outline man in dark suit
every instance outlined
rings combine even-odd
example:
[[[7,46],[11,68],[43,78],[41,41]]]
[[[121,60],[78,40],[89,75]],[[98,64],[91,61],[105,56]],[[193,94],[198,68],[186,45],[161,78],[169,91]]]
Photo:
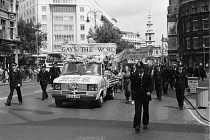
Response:
[[[153,76],[155,84],[155,88],[157,95],[157,100],[161,101],[162,99],[161,100],[162,94],[162,88],[164,76],[162,71],[160,67],[161,66],[157,66],[156,70],[154,72],[154,76]]]
[[[132,90],[134,94],[135,108],[135,112],[133,126],[138,133],[140,130],[141,118],[142,110],[142,106],[143,108],[143,129],[147,129],[147,126],[149,122],[149,102],[151,99],[151,94],[153,89],[153,85],[152,81],[151,76],[146,73],[144,73],[144,66],[140,66],[138,70],[139,70],[139,73],[135,76],[132,77],[131,84],[131,90]]]
[[[22,76],[20,71],[17,66],[17,63],[12,63],[12,68],[9,73],[9,77],[10,89],[10,93],[7,99],[7,102],[5,104],[6,106],[10,106],[11,105],[11,101],[13,96],[14,89],[16,89],[18,97],[19,103],[21,106],[22,102],[22,98],[21,91],[20,87],[22,86]]]
[[[178,107],[179,105],[180,110],[184,110],[183,109],[184,96],[185,88],[189,87],[188,86],[187,75],[185,71],[184,72],[183,67],[184,66],[180,65],[179,64],[178,69],[175,73],[174,79],[175,83],[176,96],[178,103]]]
[[[138,76],[139,72],[136,66],[136,64],[133,64],[133,67],[131,71],[131,77],[130,75],[131,82],[133,78],[137,76]],[[131,93],[131,100],[132,100],[131,104],[134,104],[134,95],[132,94],[134,94],[132,90]]]
[[[46,67],[44,64],[41,68],[41,70],[38,74],[37,82],[40,82],[41,87],[42,91],[42,100],[44,100],[48,98],[48,93],[47,95],[46,89],[50,79],[49,73],[50,72],[46,71]]]
[[[49,74],[50,72],[50,76],[51,80],[50,78],[51,82],[51,86],[53,87],[53,80],[58,77],[59,77],[59,76],[61,72],[60,73],[60,69],[61,68],[57,67],[57,62],[55,62],[51,65],[53,65],[50,69]]]

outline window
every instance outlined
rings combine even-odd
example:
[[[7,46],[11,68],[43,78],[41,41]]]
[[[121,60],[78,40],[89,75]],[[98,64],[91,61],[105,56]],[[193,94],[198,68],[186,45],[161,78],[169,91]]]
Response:
[[[207,37],[203,37],[203,47],[208,48],[206,47],[210,48],[209,45],[209,36],[205,36]]]
[[[188,38],[187,41],[187,49],[190,49],[190,38]]]
[[[42,15],[42,20],[47,20],[47,15]]]
[[[190,31],[190,22],[186,22],[186,30],[187,32]]]
[[[42,11],[46,11],[46,6],[42,6]]]
[[[80,12],[84,12],[84,7],[80,7]]]
[[[209,20],[208,19],[204,19],[202,20],[203,28],[204,29],[208,29],[209,27]]]
[[[81,30],[85,30],[85,25],[83,24],[81,24],[80,27]]]
[[[81,40],[85,40],[85,34],[81,34],[80,37],[81,35]]]
[[[185,8],[185,15],[188,15],[189,13],[189,8],[188,4]]]
[[[202,11],[204,12],[208,11],[208,2],[203,2],[201,6],[202,6]]]
[[[199,21],[195,20],[193,22],[193,31],[199,30],[198,29],[198,22]]]
[[[42,24],[41,26],[42,30],[47,30],[47,24]]]
[[[80,17],[80,21],[85,21],[85,18],[82,14]]]
[[[192,13],[196,13],[197,11],[197,5],[198,4],[194,3],[192,5]]]
[[[193,48],[195,49],[199,48],[198,39],[198,37],[194,37],[193,40]]]
[[[149,37],[149,41],[151,41],[151,37]]]

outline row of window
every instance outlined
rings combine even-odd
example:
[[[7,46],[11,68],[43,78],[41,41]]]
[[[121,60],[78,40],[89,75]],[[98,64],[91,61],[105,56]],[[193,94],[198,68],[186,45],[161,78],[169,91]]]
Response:
[[[196,31],[200,28],[198,27],[202,27],[202,29],[207,30],[205,29],[209,29],[209,19],[208,18],[206,19],[202,19],[202,21],[197,20],[193,20],[192,25],[192,30],[191,28],[191,22],[186,22],[186,25],[184,23],[183,25],[183,32],[185,32],[185,27],[184,26],[186,26],[186,33],[187,32],[193,30],[194,31]]]
[[[54,21],[73,21],[73,16],[53,16]]]
[[[0,9],[5,11],[9,11],[13,12],[13,1],[9,2],[8,0],[0,0]]]
[[[187,4],[181,8],[181,16],[192,14],[199,12],[207,12],[209,8],[209,6],[208,2],[196,2],[198,3],[195,2]]]
[[[75,7],[59,6],[55,6],[54,8],[53,6],[53,12],[57,12],[66,13],[75,13],[76,9]]]
[[[73,31],[73,25],[61,24],[54,24],[54,31]]]
[[[34,0],[32,1],[30,1],[25,4],[21,5],[20,9],[18,10],[22,9],[20,10],[25,10],[25,9],[33,4],[34,4]],[[23,1],[21,0],[20,3],[24,2],[24,0]]]
[[[209,36],[205,37],[201,38],[203,39],[199,39],[198,37],[194,37],[192,41],[189,37],[188,39],[187,37],[186,42],[187,49],[191,49],[191,40],[193,44],[193,48],[195,49],[202,48],[202,47],[209,48]],[[201,43],[198,43],[202,41],[200,40],[204,40],[201,42],[203,43],[201,47],[201,45],[198,45]],[[184,44],[184,40],[183,38],[183,42]]]
[[[73,0],[53,0],[53,3],[73,3]]]
[[[54,41],[57,42],[64,42],[65,40],[74,41],[74,35],[54,35]],[[83,41],[86,39],[85,34],[80,34],[80,40]]]

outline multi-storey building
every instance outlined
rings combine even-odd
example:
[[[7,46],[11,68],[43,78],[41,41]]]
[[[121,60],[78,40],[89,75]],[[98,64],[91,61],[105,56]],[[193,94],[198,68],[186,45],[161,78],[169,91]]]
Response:
[[[134,45],[135,48],[138,49],[144,45],[145,45],[145,43],[142,39],[141,37],[140,39],[140,34],[138,33],[128,32],[124,31],[120,31],[120,33],[122,37],[121,38],[133,45]]]
[[[181,59],[179,59],[179,54],[177,50],[178,46],[177,31],[177,26],[179,5],[178,2],[180,0],[169,0],[169,5],[167,9],[168,9],[167,20],[167,25],[168,41],[168,61],[169,65],[172,65],[174,63],[179,63],[177,62]]]
[[[210,10],[209,4],[209,0],[180,0],[179,3],[179,9],[178,24],[178,28],[179,46],[178,51],[180,55],[181,61],[182,59],[183,64],[188,65],[200,64],[201,63],[205,65],[207,67],[209,67],[209,8]]]
[[[33,21],[35,25],[36,24],[41,24],[41,31],[47,33],[47,35],[42,43],[42,48],[43,52],[53,52],[60,51],[62,43],[67,40],[70,43],[86,43],[88,42],[87,38],[88,32],[90,28],[94,30],[95,27],[103,24],[103,22],[108,22],[115,25],[115,21],[99,6],[95,0],[20,0],[19,18],[21,18],[27,22]]]
[[[0,3],[0,66],[7,67],[8,67],[9,61],[8,61],[10,57],[9,57],[13,52],[15,48],[16,50],[17,45],[19,42],[17,32],[17,17],[18,11],[17,11],[19,4],[19,2],[15,0],[1,0]]]

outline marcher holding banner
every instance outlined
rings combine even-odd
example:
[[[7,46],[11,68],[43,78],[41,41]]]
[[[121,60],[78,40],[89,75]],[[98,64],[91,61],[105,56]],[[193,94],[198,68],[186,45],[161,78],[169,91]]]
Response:
[[[184,68],[182,67],[184,66],[180,65],[179,64],[178,69],[175,73],[174,79],[175,83],[176,96],[178,103],[178,105],[181,111],[182,109],[183,111],[184,94],[185,90],[188,86],[187,76],[186,72],[182,70]]]

